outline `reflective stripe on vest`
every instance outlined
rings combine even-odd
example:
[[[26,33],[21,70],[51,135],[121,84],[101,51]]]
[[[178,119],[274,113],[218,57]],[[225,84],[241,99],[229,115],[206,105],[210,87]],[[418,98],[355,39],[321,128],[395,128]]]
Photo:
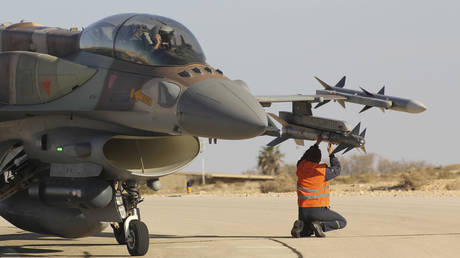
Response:
[[[303,199],[310,199],[325,198],[329,198],[329,194],[325,194],[313,195],[302,195],[298,194],[298,198]]]
[[[327,185],[320,189],[309,189],[301,187],[302,186],[297,185],[297,190],[299,190],[310,193],[315,193],[322,190],[330,188],[329,187],[329,185]]]

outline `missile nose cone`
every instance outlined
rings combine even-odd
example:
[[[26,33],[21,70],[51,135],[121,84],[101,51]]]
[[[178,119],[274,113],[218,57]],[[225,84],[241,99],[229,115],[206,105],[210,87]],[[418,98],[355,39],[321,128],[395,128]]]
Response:
[[[427,109],[425,105],[422,103],[416,100],[410,100],[407,104],[407,112],[412,113],[419,113],[423,112]]]
[[[229,80],[217,79],[210,79],[201,81],[192,85],[184,92],[179,101],[178,108],[179,126],[187,133],[197,136],[224,139],[245,139],[254,137],[262,134],[267,126],[267,117],[265,112],[255,98],[251,95],[247,89],[240,84]]]

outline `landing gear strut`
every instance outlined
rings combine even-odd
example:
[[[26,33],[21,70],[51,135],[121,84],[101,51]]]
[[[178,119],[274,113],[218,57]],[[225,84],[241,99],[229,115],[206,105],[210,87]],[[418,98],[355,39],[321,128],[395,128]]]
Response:
[[[120,215],[123,218],[121,223],[113,223],[112,226],[116,240],[120,244],[126,244],[129,252],[131,256],[142,256],[147,253],[149,246],[149,234],[147,226],[140,219],[140,212],[137,205],[144,200],[139,193],[136,183],[133,181],[129,181],[118,185],[118,189],[116,193],[116,201]]]

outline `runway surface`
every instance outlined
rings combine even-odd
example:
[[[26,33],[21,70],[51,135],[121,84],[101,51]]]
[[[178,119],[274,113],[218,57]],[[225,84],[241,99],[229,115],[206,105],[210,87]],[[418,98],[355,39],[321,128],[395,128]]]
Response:
[[[332,209],[337,211],[347,218],[348,226],[343,230],[328,232],[326,239],[310,238],[295,239],[290,237],[290,230],[297,215],[296,198],[267,196],[253,197],[210,197],[189,196],[185,197],[148,197],[141,205],[142,216],[150,231],[150,248],[147,257],[386,257],[460,257],[460,198],[374,197],[336,197],[332,199]],[[110,228],[94,237],[69,240],[26,232],[16,228],[4,220],[0,218],[0,257],[127,257],[128,253],[125,246],[117,245]]]

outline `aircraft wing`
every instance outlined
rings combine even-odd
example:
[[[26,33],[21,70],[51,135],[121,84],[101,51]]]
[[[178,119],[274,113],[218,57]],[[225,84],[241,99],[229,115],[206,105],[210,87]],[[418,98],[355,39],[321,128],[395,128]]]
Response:
[[[347,98],[345,97],[333,94],[327,94],[305,95],[299,94],[297,95],[274,95],[260,96],[256,96],[256,99],[260,102],[263,107],[270,107],[271,103],[290,102],[300,102],[317,103],[321,103],[325,101],[338,100],[346,100]]]

